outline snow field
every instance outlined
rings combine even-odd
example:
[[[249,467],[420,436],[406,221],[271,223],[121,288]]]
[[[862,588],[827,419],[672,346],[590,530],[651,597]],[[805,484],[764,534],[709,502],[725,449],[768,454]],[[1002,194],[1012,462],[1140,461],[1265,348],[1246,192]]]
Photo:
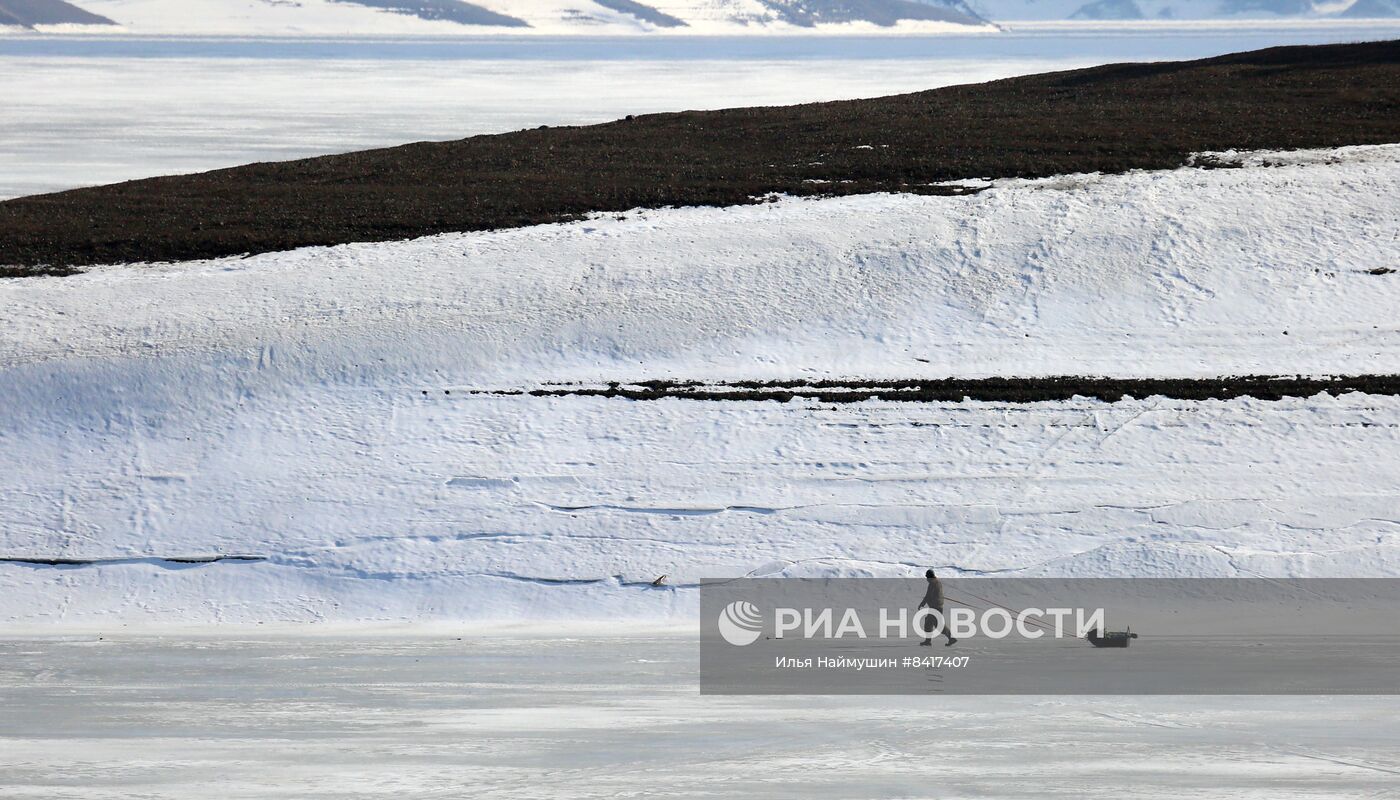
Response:
[[[0,565],[5,620],[18,624],[376,621],[554,618],[686,619],[694,611],[694,580],[733,575],[900,575],[930,564],[971,575],[1396,575],[1398,398],[1365,395],[1195,403],[1144,398],[1115,403],[782,405],[481,396],[472,390],[526,388],[553,381],[1051,374],[1168,375],[1396,372],[1395,274],[1371,274],[1394,259],[1399,147],[1249,157],[1272,166],[1006,181],[968,197],[877,196],[639,212],[562,225],[169,265],[108,266],[74,278],[10,280],[0,286],[0,402],[0,556],[126,560],[85,566]],[[224,553],[265,560],[189,565],[159,559]]]

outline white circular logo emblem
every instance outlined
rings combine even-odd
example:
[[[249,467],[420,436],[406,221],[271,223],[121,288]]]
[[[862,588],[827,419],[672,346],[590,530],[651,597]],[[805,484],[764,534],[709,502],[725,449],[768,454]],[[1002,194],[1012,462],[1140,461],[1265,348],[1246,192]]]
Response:
[[[718,618],[718,629],[725,641],[734,646],[745,646],[753,643],[760,637],[762,629],[761,615],[757,607],[749,601],[733,601],[723,609]]]

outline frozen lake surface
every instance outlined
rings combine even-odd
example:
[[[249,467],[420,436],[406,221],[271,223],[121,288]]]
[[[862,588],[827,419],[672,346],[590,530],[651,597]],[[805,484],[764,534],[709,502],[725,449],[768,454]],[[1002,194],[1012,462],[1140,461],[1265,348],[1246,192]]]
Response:
[[[652,38],[335,40],[0,36],[0,199],[144,177],[428,140],[444,140],[542,125],[585,124],[650,112],[807,102],[878,96],[1112,62],[1195,58],[1276,45],[1350,41],[1400,35],[1400,26],[1368,25],[1200,26],[1155,30],[1048,27],[1002,33],[927,37]]]
[[[233,798],[648,797],[946,797],[1091,798],[1100,797],[1325,798],[1390,796],[1400,771],[1400,698],[1355,697],[1051,698],[1027,697],[717,697],[697,694],[697,641],[683,632],[568,638],[498,632],[492,635],[178,636],[86,636],[0,639],[0,749],[0,798],[84,798]]]

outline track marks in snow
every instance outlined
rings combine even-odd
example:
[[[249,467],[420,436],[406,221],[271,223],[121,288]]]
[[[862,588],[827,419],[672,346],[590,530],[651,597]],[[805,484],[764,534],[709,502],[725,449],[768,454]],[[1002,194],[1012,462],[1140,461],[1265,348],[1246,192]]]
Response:
[[[1150,718],[1143,715],[1115,712],[1093,711],[1092,715],[1097,717],[1127,724],[1131,726],[1144,726],[1168,729],[1178,729],[1187,730],[1201,727],[1195,724],[1189,724],[1175,721]]]
[[[0,563],[6,618],[100,620],[118,617],[388,619],[479,616],[505,607],[599,617],[686,614],[685,593],[634,592],[664,572],[677,584],[746,574],[909,575],[929,564],[963,575],[1399,575],[1400,391],[1327,395],[1328,385],[1278,400],[1067,399],[1026,402],[792,398],[786,403],[470,395],[488,387],[595,386],[647,377],[727,382],[863,377],[857,383],[908,378],[913,363],[930,375],[1160,375],[1400,373],[1394,313],[1400,281],[1341,270],[1319,277],[1318,252],[1361,267],[1394,257],[1393,198],[1400,148],[1377,160],[1259,170],[1218,170],[1001,184],[972,198],[865,196],[726,209],[676,209],[570,225],[321,249],[167,268],[108,268],[59,282],[17,280],[0,285],[0,314],[12,336],[0,343],[0,443],[0,553],[263,553],[266,563],[152,573],[151,567],[58,570],[52,582],[19,565]]]
[[[1278,748],[1278,752],[1292,756],[1330,763],[1336,765],[1356,768],[1400,776],[1400,767],[1378,765],[1357,759],[1331,755],[1320,752],[1307,752],[1302,750],[1286,748]]]
[[[474,489],[511,489],[519,483],[519,478],[493,478],[462,476],[448,479],[445,485],[453,488]]]
[[[589,505],[569,506],[540,503],[540,505],[556,512],[567,513],[606,511],[613,511],[630,514],[640,514],[679,517],[697,517],[731,513],[770,515],[789,509],[739,505],[710,508],[658,507],[640,507],[604,504],[600,505]]]

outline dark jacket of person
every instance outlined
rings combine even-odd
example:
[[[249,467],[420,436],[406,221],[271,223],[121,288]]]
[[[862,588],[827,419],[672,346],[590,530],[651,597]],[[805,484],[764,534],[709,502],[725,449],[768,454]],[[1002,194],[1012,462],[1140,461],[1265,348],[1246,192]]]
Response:
[[[941,582],[937,577],[928,579],[928,587],[925,595],[919,606],[921,608],[931,608],[942,611],[944,607],[945,600],[943,588]]]

